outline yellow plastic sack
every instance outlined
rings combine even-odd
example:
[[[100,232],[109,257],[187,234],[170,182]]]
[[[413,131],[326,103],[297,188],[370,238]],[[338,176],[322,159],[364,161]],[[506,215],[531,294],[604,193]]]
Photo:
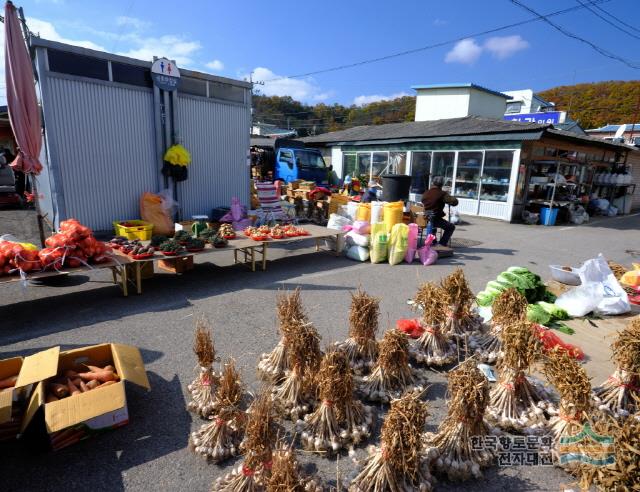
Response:
[[[386,228],[387,232],[390,233],[394,225],[403,222],[403,211],[404,205],[402,201],[392,202],[385,203],[384,208],[384,221]]]
[[[370,222],[371,216],[371,203],[363,203],[359,204],[356,213],[356,220],[361,221]]]
[[[141,219],[152,224],[153,224],[153,235],[163,235],[172,236],[174,232],[174,224],[168,212],[163,206],[162,201],[162,197],[158,195],[149,192],[145,192],[141,197],[140,202]]]
[[[387,260],[388,250],[388,236],[385,224],[383,223],[376,223],[372,225],[371,231],[370,256],[371,263],[381,263]]]
[[[31,243],[25,243],[27,242],[23,243],[17,243],[21,246],[26,250],[35,251],[37,251],[41,248],[39,248],[35,245]]]
[[[620,283],[633,287],[640,287],[640,263],[633,263],[634,270],[630,271],[624,273],[620,280]]]
[[[393,226],[390,236],[388,251],[389,263],[392,265],[397,265],[403,261],[408,248],[408,240],[409,226],[403,223],[398,223]]]

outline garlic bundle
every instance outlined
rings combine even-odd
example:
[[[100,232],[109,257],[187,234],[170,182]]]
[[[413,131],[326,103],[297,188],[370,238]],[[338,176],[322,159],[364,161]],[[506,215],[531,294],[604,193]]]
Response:
[[[231,359],[225,363],[218,389],[215,396],[214,407],[214,413],[210,418],[210,422],[202,425],[199,430],[192,433],[190,437],[190,448],[196,453],[216,463],[236,455],[244,432],[245,414],[240,407],[243,394],[243,388],[238,371],[236,370],[234,361]]]
[[[280,293],[277,298],[277,315],[281,336],[280,340],[272,352],[262,354],[257,367],[259,376],[264,380],[268,382],[275,382],[283,377],[285,373],[289,368],[287,349],[287,335],[286,330],[292,320],[305,321],[307,320],[300,297],[300,288],[296,288],[292,293],[288,294],[284,293]]]
[[[379,353],[377,361],[372,372],[363,378],[355,377],[365,398],[371,401],[382,402],[388,402],[395,398],[399,398],[404,392],[416,390],[422,392],[426,381],[426,373],[421,369],[412,367],[409,363],[409,344],[407,336],[402,332],[395,330],[388,330],[379,344]]]
[[[348,446],[352,453],[353,447],[370,436],[370,430],[373,419],[372,409],[353,398],[353,381],[347,357],[342,351],[333,350],[325,354],[320,366],[317,381],[319,387],[320,403],[314,413],[305,416],[301,437],[303,447],[307,450],[329,453],[334,453]]]
[[[448,374],[448,389],[449,393],[448,414],[435,434],[429,433],[425,435],[425,443],[433,465],[438,472],[446,474],[451,481],[461,481],[481,477],[481,468],[490,465],[495,456],[494,451],[473,449],[472,439],[484,440],[484,436],[495,435],[498,431],[487,424],[484,419],[485,410],[489,400],[489,382],[477,367],[475,359],[468,359]]]
[[[242,463],[224,476],[218,478],[214,483],[211,490],[215,492],[239,492],[264,491],[268,482],[271,472],[272,452],[276,434],[274,417],[271,398],[268,389],[262,391],[260,395],[256,398],[246,413],[247,419],[245,437],[241,444],[244,459]]]
[[[419,400],[419,393],[406,393],[401,399],[393,400],[389,411],[382,426],[381,447],[377,448],[372,445],[369,449],[369,456],[365,459],[362,469],[351,482],[348,489],[351,492],[384,492],[388,491],[401,492],[419,491],[424,492],[431,490],[433,479],[430,472],[429,461],[423,453],[421,438],[428,414],[426,404]]]
[[[187,404],[188,410],[197,414],[204,418],[208,418],[213,413],[214,405],[214,396],[219,378],[219,374],[213,369],[213,364],[215,360],[215,351],[211,335],[210,324],[206,318],[202,316],[197,319],[194,345],[193,349],[197,357],[199,363],[199,367],[196,378],[186,387],[191,396],[191,401]]]
[[[355,294],[351,293],[352,299],[349,316],[349,337],[343,342],[336,343],[337,347],[345,352],[354,372],[361,375],[368,373],[375,363],[378,353],[378,345],[376,341],[376,334],[378,330],[379,306],[380,300],[369,295],[359,288]]]
[[[463,338],[471,333],[476,332],[482,328],[482,319],[473,312],[472,307],[475,298],[468,284],[463,271],[461,268],[457,268],[453,273],[441,280],[441,286],[444,291],[446,298],[447,309],[445,313],[446,317],[442,327],[444,334],[448,337]]]
[[[322,492],[324,489],[321,479],[316,476],[310,476],[302,477],[300,474],[299,466],[292,446],[287,446],[281,445],[273,454],[271,473],[267,483],[266,492]]]
[[[423,315],[421,321],[423,333],[411,348],[410,353],[416,361],[435,366],[445,365],[454,362],[457,357],[456,345],[449,337],[443,334],[442,327],[446,320],[447,298],[444,290],[431,283],[424,283],[419,289],[414,300],[414,305],[422,308]]]
[[[532,324],[524,320],[517,320],[505,325],[502,330],[501,337],[504,354],[498,365],[499,378],[496,386],[492,389],[490,403],[487,410],[489,419],[503,429],[530,432],[540,431],[547,422],[543,410],[550,405],[549,396],[543,388],[531,382],[525,375],[531,364],[540,354],[540,340]]]
[[[290,370],[286,372],[284,377],[273,389],[273,399],[277,408],[284,416],[301,425],[303,416],[311,411],[316,398],[316,389],[313,382],[314,376],[318,369],[322,355],[319,343],[320,338],[314,326],[310,322],[294,319],[287,323],[288,354]]]
[[[611,345],[616,371],[600,386],[594,389],[593,397],[601,410],[609,413],[616,417],[625,417],[640,410],[637,400],[640,396],[640,317],[634,317],[618,335],[616,339]]]
[[[501,332],[504,325],[513,321],[526,319],[527,302],[526,298],[515,289],[511,288],[502,292],[494,301],[492,305],[492,317],[489,329],[472,335],[469,341],[469,346],[480,361],[491,364],[497,361],[502,354]]]

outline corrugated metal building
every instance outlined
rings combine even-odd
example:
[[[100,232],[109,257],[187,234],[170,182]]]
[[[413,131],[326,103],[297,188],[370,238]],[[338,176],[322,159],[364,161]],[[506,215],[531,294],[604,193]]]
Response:
[[[192,159],[187,180],[177,184],[177,195],[183,217],[209,213],[213,207],[228,205],[234,195],[247,205],[249,201],[249,174],[247,167],[250,125],[251,85],[245,82],[182,69],[178,92],[170,95],[154,88],[150,74],[150,62],[33,38],[45,129],[45,144],[42,157],[44,171],[38,180],[43,210],[49,220],[57,227],[60,221],[74,217],[95,230],[110,230],[112,221],[139,218],[139,198],[144,191],[158,192],[171,184],[161,174],[162,156],[166,148],[164,142],[176,139],[191,152]],[[169,136],[163,124],[169,119],[175,123]]]

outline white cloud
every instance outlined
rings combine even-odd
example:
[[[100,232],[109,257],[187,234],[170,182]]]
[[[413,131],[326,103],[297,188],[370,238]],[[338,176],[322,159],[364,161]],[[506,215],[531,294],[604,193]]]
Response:
[[[198,41],[191,41],[181,36],[168,34],[158,37],[142,37],[138,35],[131,35],[126,38],[133,47],[128,50],[118,53],[124,56],[146,60],[152,60],[154,56],[165,57],[176,61],[178,65],[187,66],[191,66],[195,64],[193,56],[203,47]]]
[[[136,30],[145,30],[151,26],[151,22],[145,21],[137,18],[126,16],[120,16],[116,18],[116,24],[119,26],[127,26],[131,27]]]
[[[217,71],[218,72],[223,70],[224,66],[223,62],[217,59],[214,60],[209,62],[205,64],[206,65],[204,66],[213,71]]]
[[[376,102],[390,100],[402,97],[409,96],[409,94],[405,92],[394,93],[396,94],[386,95],[382,95],[378,94],[370,95],[361,95],[354,98],[353,104],[358,106],[362,106]]]
[[[85,40],[74,40],[64,37],[58,33],[53,24],[47,21],[34,18],[27,18],[27,24],[32,32],[47,40],[56,41],[67,44],[69,44],[100,51],[106,51],[105,48],[91,41]]]
[[[510,35],[512,36],[496,37],[490,37],[484,44],[484,49],[492,53],[493,56],[501,60],[509,57],[516,53],[529,47],[529,43],[519,35]]]
[[[433,25],[437,27],[441,27],[449,24],[449,22],[445,20],[438,18],[436,18],[432,23]]]
[[[455,45],[446,55],[445,62],[450,63],[455,63],[472,64],[478,59],[482,52],[482,47],[477,44],[473,38],[462,40],[455,44]]]
[[[296,100],[307,101],[318,101],[330,97],[332,93],[328,92],[324,92],[317,86],[312,78],[296,79],[279,76],[269,69],[264,67],[256,67],[251,74],[254,81],[263,81],[264,85],[257,86],[261,93],[268,96],[289,96]],[[241,77],[248,80],[250,75],[246,74]]]

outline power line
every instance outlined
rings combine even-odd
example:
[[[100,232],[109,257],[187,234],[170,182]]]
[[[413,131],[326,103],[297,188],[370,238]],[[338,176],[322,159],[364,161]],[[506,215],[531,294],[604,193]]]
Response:
[[[477,37],[498,32],[541,20],[543,17],[536,13],[536,18],[529,19],[483,31],[428,45],[391,54],[370,59],[363,60],[353,63],[340,65],[328,68],[300,74],[280,77],[265,80],[261,82],[271,82],[295,78],[301,78],[319,74],[342,70],[399,57],[408,55],[452,44],[472,37]],[[546,14],[546,17],[551,17],[574,11],[583,9],[583,6],[576,6]],[[611,0],[592,0],[592,4],[609,2]]]
[[[634,69],[640,69],[640,65],[638,65],[633,62],[628,60],[605,49],[586,39],[574,34],[548,19],[548,16],[543,15],[518,0],[509,0],[514,4],[532,13],[551,26],[566,36],[586,44],[599,53],[604,56],[618,61]]]
[[[621,24],[639,33],[640,33],[640,29],[639,29],[632,25],[627,23],[618,17],[612,14],[608,11],[597,5],[593,4],[591,5],[606,15],[615,20]]]
[[[616,29],[636,39],[640,40],[640,36],[637,35],[619,26],[605,17],[600,14],[595,10],[591,8],[591,6],[586,4],[581,0],[576,0],[577,2],[603,21],[612,26]]]

